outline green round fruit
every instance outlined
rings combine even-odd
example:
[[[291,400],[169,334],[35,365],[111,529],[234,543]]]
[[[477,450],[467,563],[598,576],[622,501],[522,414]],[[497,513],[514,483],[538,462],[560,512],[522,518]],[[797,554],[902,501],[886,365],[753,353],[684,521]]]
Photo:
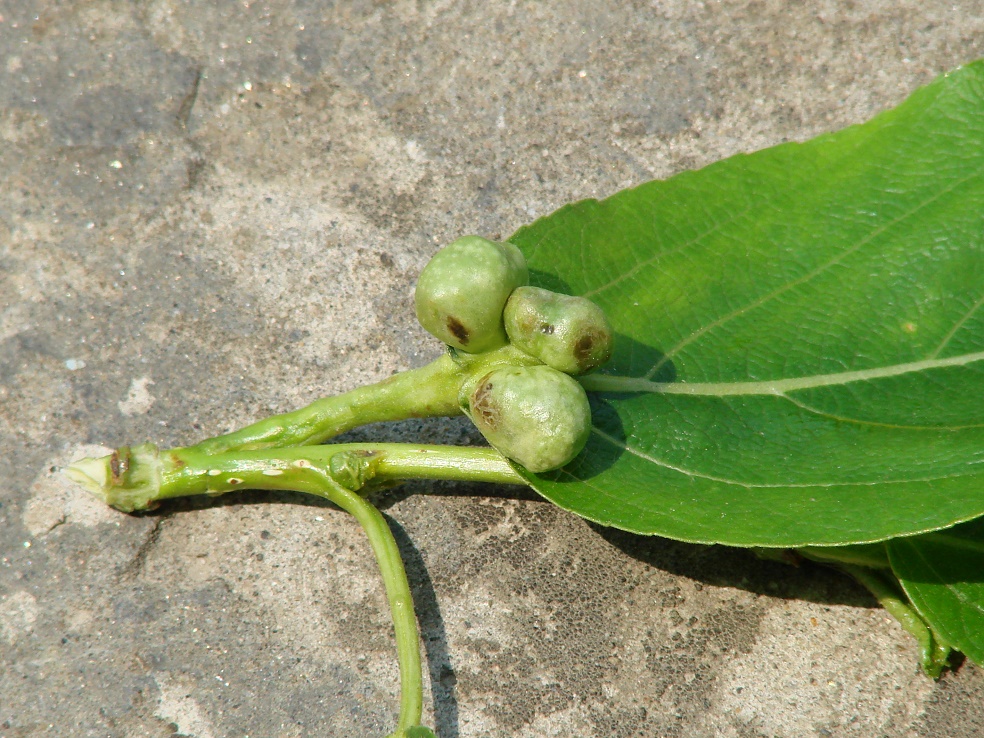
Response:
[[[498,243],[476,236],[467,236],[456,240],[437,253],[421,272],[415,292],[415,306],[418,320],[427,331],[450,346],[471,353],[481,353],[505,345],[507,341],[502,315],[506,301],[515,288],[527,284],[528,274],[525,259],[517,247],[509,243]]]
[[[508,336],[513,345],[551,367],[571,375],[584,374],[606,363],[611,358],[613,338],[612,329],[602,309],[586,298],[561,294],[535,287],[524,286],[516,289],[509,298],[504,310],[504,324]]]
[[[517,462],[532,472],[545,472],[564,466],[582,450],[587,441],[591,427],[591,413],[586,393],[578,382],[566,374],[544,365],[521,367],[510,366],[497,368],[482,377],[461,400],[463,408],[490,444],[508,458]]]

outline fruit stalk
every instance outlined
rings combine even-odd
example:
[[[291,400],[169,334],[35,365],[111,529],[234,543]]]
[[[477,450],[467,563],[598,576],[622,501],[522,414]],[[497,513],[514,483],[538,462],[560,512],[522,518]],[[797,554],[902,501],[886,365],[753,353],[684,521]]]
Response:
[[[410,587],[397,543],[383,515],[357,492],[407,478],[431,478],[525,484],[503,456],[491,448],[404,445],[400,444],[348,444],[268,450],[241,451],[211,455],[193,447],[160,452],[152,443],[130,448],[125,447],[99,459],[86,458],[67,467],[65,474],[104,501],[126,512],[151,508],[164,499],[197,494],[217,495],[238,489],[293,490],[325,498],[355,517],[366,533],[381,572],[393,620],[401,683],[400,710],[397,731],[390,735],[402,737],[434,735],[420,725],[423,701],[423,685],[418,632]]]
[[[216,454],[237,450],[253,450],[318,444],[350,429],[374,422],[401,420],[416,417],[454,416],[461,413],[457,403],[457,394],[462,380],[461,369],[445,354],[424,367],[399,373],[380,382],[357,388],[339,395],[322,398],[301,409],[263,419],[237,431],[205,440],[190,448],[210,454]]]
[[[411,478],[514,484],[527,484],[501,454],[492,448],[427,445],[353,443],[324,446],[308,446],[271,450],[267,449],[210,454],[195,446],[161,451],[152,444],[121,448],[104,457],[80,459],[65,469],[66,475],[108,504],[124,512],[151,509],[162,500],[189,495],[218,495],[238,489],[309,490],[290,485],[305,483],[311,469],[319,470],[352,491],[385,485]]]

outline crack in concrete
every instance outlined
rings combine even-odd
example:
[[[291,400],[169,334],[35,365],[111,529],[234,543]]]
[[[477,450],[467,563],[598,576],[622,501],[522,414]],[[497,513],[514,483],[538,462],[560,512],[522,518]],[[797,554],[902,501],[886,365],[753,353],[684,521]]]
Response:
[[[137,578],[143,571],[149,554],[160,538],[163,523],[167,516],[161,516],[156,518],[153,526],[148,532],[144,540],[138,547],[132,559],[125,565],[121,568],[119,576],[121,580],[131,580]]]
[[[191,112],[197,100],[201,81],[203,75],[201,67],[196,67],[194,71],[194,77],[189,91],[184,97],[181,102],[175,117],[178,124],[182,129],[187,130]]]

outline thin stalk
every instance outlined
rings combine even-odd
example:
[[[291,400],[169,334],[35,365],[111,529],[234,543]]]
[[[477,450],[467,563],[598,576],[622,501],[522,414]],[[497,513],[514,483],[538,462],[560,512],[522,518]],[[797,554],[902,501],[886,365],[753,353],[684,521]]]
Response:
[[[798,553],[806,558],[822,563],[833,564],[845,564],[878,569],[891,569],[886,546],[883,542],[872,544],[857,544],[841,546],[813,546],[796,549]]]
[[[838,567],[851,576],[871,593],[878,601],[918,642],[922,667],[925,673],[936,680],[949,664],[948,659],[951,649],[914,609],[894,582],[882,573],[866,567],[839,563]]]
[[[190,448],[210,454],[217,454],[234,451],[316,445],[350,429],[371,423],[421,417],[454,416],[463,413],[458,401],[460,390],[497,366],[536,364],[537,360],[508,345],[485,354],[470,355],[463,352],[449,352],[424,367],[399,373],[378,383],[357,388],[343,394],[320,399],[303,408],[287,413],[269,417],[234,432],[207,439]]]
[[[191,449],[176,449],[161,453],[162,470],[157,500],[193,494],[220,494],[235,489],[250,488],[248,481],[258,473],[267,478],[281,476],[291,478],[294,470],[314,466],[334,476],[337,481],[352,489],[382,485],[412,479],[440,479],[456,481],[527,484],[500,453],[491,448],[426,445],[352,443],[236,452],[214,455]]]
[[[525,481],[499,452],[492,448],[428,445],[352,443],[211,454],[195,446],[161,451],[151,444],[121,448],[106,457],[81,459],[64,469],[67,476],[110,505],[125,512],[147,509],[166,499],[192,495],[217,495],[237,489],[296,489],[290,486],[306,469],[317,468],[347,488],[357,490],[364,486],[378,486],[414,478],[527,485]]]
[[[402,372],[378,383],[357,388],[339,395],[320,399],[303,408],[287,413],[269,417],[233,432],[205,440],[191,448],[212,454],[236,450],[249,450],[319,444],[332,437],[353,428],[373,422],[400,420],[415,417],[453,416],[462,413],[456,398],[464,377],[461,367],[445,354],[434,362],[418,369]]]
[[[355,517],[366,533],[381,573],[393,621],[400,676],[400,709],[397,730],[405,730],[421,723],[423,700],[422,668],[419,649],[419,636],[410,586],[396,541],[388,525],[379,510],[357,494],[345,489],[324,472],[318,470],[324,496]]]
[[[432,478],[522,484],[526,483],[495,449],[393,444],[348,444],[228,453],[211,455],[197,448],[183,448],[160,452],[151,444],[131,448],[122,448],[106,457],[76,461],[64,473],[116,508],[128,511],[150,507],[167,498],[199,494],[216,495],[238,489],[294,490],[325,498],[355,517],[366,532],[383,579],[393,621],[399,665],[401,688],[399,722],[394,736],[434,735],[420,725],[423,701],[423,685],[418,632],[410,588],[397,543],[382,514],[355,491],[367,486],[410,478]]]
[[[420,724],[423,704],[423,685],[421,661],[419,651],[419,637],[409,583],[396,541],[383,516],[376,508],[356,493],[346,489],[333,479],[325,468],[295,464],[288,473],[271,476],[269,472],[281,469],[278,465],[268,466],[255,465],[253,469],[238,468],[236,473],[242,482],[234,486],[257,489],[300,491],[327,499],[355,517],[365,532],[380,570],[388,600],[393,621],[400,676],[400,708],[398,722],[398,731]]]

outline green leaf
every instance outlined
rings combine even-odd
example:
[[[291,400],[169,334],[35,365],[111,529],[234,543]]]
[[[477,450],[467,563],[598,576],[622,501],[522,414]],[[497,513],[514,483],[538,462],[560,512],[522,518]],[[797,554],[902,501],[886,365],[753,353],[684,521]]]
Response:
[[[914,607],[948,643],[978,663],[984,663],[984,518],[945,530],[908,538],[895,539],[888,543],[889,557],[894,571]]]
[[[605,309],[617,332],[615,357],[602,372],[583,381],[594,393],[594,429],[587,451],[562,471],[527,477],[539,492],[560,506],[605,525],[689,541],[784,547],[861,543],[943,528],[984,513],[984,59],[939,78],[895,108],[864,124],[798,144],[786,144],[627,190],[602,201],[580,201],[521,229],[510,240],[525,251],[534,284],[590,297]]]

